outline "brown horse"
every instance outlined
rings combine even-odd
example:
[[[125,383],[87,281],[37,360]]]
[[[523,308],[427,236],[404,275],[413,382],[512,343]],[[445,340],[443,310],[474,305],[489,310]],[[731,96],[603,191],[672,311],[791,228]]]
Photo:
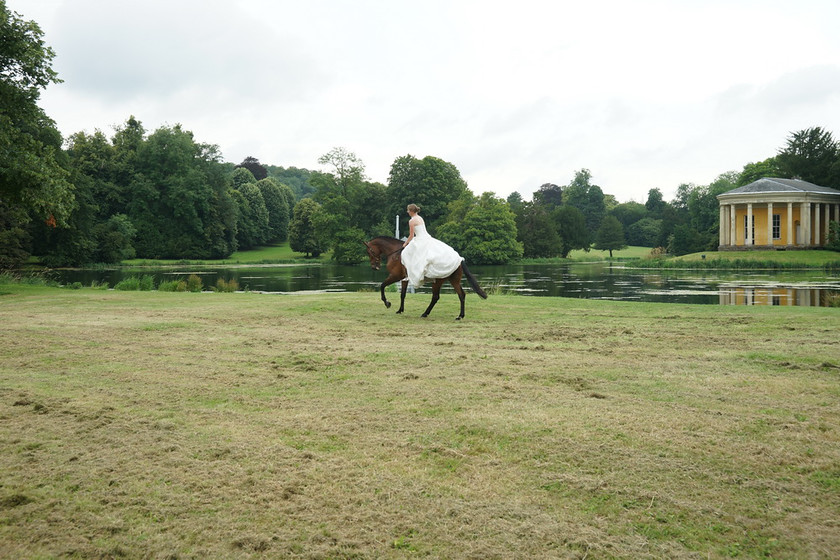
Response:
[[[399,313],[404,312],[404,302],[408,284],[407,272],[401,261],[403,242],[398,239],[384,236],[375,238],[365,243],[372,269],[379,270],[382,259],[386,258],[386,267],[389,275],[380,285],[381,298],[387,309],[391,306],[385,295],[385,287],[401,281],[401,295]],[[488,296],[481,288],[467,267],[466,263],[462,260],[461,266],[446,278],[431,279],[433,292],[430,304],[421,317],[427,317],[430,313],[439,299],[441,286],[448,280],[454,288],[460,299],[460,313],[456,320],[462,319],[465,314],[465,293],[461,285],[462,274],[466,275],[473,290],[485,300]]]

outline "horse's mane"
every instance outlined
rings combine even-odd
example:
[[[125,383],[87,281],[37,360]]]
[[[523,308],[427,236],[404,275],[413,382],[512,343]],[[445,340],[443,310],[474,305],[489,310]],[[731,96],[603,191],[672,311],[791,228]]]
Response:
[[[393,237],[387,236],[379,236],[374,238],[370,241],[382,240],[380,241],[387,242],[402,242],[398,239]]]

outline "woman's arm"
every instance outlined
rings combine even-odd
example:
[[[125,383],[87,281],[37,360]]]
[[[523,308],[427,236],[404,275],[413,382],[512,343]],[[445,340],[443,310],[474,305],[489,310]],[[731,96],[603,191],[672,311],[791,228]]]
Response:
[[[408,243],[413,239],[414,235],[414,228],[416,221],[412,218],[409,222],[409,235],[405,242],[404,241],[403,247],[407,246]]]

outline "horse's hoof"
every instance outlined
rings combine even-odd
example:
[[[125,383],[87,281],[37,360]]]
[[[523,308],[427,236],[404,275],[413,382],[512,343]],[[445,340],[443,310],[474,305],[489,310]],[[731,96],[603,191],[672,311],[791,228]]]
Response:
[[[399,310],[398,311],[397,309],[396,314],[402,314],[403,312],[403,310],[401,309]]]
[[[421,318],[425,318],[429,316],[427,315],[429,314],[425,313],[421,315]]]
[[[463,317],[459,316],[455,318],[456,321],[460,321]]]
[[[390,308],[391,307],[391,303],[387,301],[385,303],[384,301],[386,308]]]

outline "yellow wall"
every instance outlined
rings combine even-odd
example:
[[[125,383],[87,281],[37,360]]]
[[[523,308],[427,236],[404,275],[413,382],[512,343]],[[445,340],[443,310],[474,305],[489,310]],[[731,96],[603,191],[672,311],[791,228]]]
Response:
[[[788,240],[788,213],[787,204],[779,204],[773,206],[773,213],[780,215],[781,221],[780,239],[768,240],[767,207],[763,205],[753,205],[752,209],[754,224],[754,245],[771,245],[778,246],[793,245],[796,241],[796,228],[797,222],[801,223],[800,216],[800,208],[798,204],[794,205],[792,210],[793,226],[791,231],[792,239]],[[739,205],[736,209],[736,238],[735,245],[745,245],[745,234],[744,219],[747,214],[747,207]],[[814,223],[812,210],[812,231]]]

